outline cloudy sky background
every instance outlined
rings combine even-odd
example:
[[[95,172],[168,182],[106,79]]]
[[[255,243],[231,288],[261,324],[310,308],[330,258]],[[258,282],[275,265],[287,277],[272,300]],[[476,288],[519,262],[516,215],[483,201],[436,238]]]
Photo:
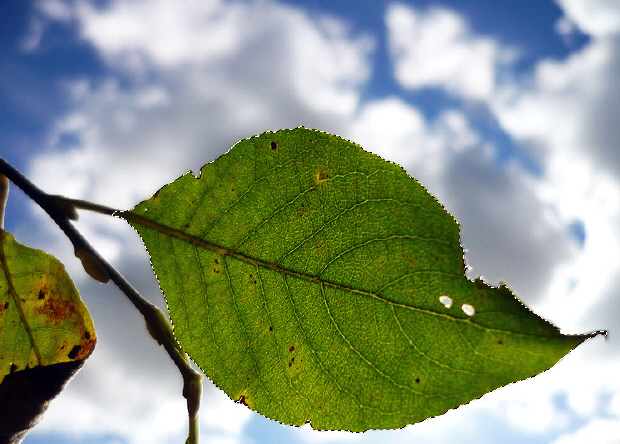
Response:
[[[337,1],[99,0],[4,1],[0,7],[0,153],[46,191],[127,209],[188,170],[197,171],[241,139],[270,130],[303,125],[336,133],[400,164],[431,191],[459,221],[471,276],[483,275],[489,283],[507,282],[528,306],[570,334],[609,329],[609,338],[588,341],[553,369],[533,379],[501,389],[441,417],[399,430],[360,434],[326,433],[276,424],[236,404],[206,381],[201,415],[202,439],[204,443],[386,443],[390,442],[583,444],[620,444],[620,345],[616,331],[620,309],[620,85],[620,6],[615,0],[497,1]],[[24,443],[181,443],[186,435],[185,405],[176,368],[145,331],[142,319],[115,288],[89,281],[57,229],[13,188],[5,227],[23,243],[47,250],[61,259],[75,279],[95,321],[100,341],[94,354]],[[149,299],[165,308],[140,238],[123,221],[83,213],[77,228]]]

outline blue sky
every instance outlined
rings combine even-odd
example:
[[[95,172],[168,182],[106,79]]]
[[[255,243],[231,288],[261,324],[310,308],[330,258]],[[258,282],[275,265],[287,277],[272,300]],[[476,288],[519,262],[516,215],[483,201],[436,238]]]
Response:
[[[207,382],[201,412],[203,443],[375,443],[404,442],[463,443],[618,444],[620,440],[620,354],[615,332],[620,311],[617,289],[620,283],[620,86],[620,7],[614,0],[498,1],[341,1],[107,0],[99,1],[3,1],[0,12],[0,153],[47,191],[128,209],[188,170],[198,170],[241,139],[265,131],[302,125],[334,132],[400,164],[431,191],[459,221],[470,277],[481,275],[490,283],[506,282],[528,306],[570,334],[609,329],[609,338],[590,340],[549,371],[533,379],[506,387],[438,418],[395,431],[376,431],[364,434],[322,433],[271,422],[235,403]],[[114,288],[91,282],[77,264],[67,240],[15,190],[11,192],[6,228],[22,242],[59,256],[75,280],[94,318],[100,340],[95,353],[24,443],[179,443],[184,439],[186,424],[180,377],[161,349],[148,336],[139,317]],[[83,213],[77,227],[146,297],[166,308],[139,237],[121,221]]]

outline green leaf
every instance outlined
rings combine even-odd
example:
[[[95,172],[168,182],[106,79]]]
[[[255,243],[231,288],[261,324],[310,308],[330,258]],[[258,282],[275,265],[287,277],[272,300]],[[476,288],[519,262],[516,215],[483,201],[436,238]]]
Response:
[[[92,320],[72,281],[59,261],[44,252],[21,245],[6,231],[0,229],[0,412],[0,442],[20,442],[25,434],[37,421],[53,397],[57,395],[72,376],[81,366],[84,359],[90,355],[96,343],[96,336]]]
[[[314,429],[344,429],[356,431],[378,428],[397,428],[441,414],[508,383],[524,379],[546,370],[591,335],[565,336],[518,301],[506,287],[497,288],[466,279],[458,225],[440,204],[400,167],[336,136],[301,128],[265,134],[242,141],[223,156],[202,168],[200,179],[188,173],[123,215],[142,236],[165,295],[178,341],[209,378],[235,400],[271,418],[298,426],[310,420]]]

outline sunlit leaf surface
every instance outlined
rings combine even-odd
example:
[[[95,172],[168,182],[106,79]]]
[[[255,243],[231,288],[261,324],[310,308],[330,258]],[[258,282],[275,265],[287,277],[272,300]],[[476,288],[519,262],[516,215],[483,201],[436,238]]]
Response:
[[[189,172],[123,215],[143,237],[168,304],[178,341],[208,376],[233,399],[283,423],[301,425],[310,420],[314,428],[362,431],[373,428],[396,428],[432,417],[477,398],[491,390],[548,369],[590,335],[565,336],[518,301],[506,287],[494,288],[465,278],[458,224],[429,193],[400,167],[362,150],[359,146],[332,135],[301,128],[265,134],[242,141],[223,156],[202,168],[199,179]]]

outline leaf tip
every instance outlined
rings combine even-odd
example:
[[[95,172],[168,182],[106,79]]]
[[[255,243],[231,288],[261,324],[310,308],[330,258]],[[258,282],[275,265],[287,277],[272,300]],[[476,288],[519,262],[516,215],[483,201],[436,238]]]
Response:
[[[584,335],[586,340],[589,339],[599,336],[603,336],[605,340],[608,340],[608,331],[606,330],[598,330]]]

